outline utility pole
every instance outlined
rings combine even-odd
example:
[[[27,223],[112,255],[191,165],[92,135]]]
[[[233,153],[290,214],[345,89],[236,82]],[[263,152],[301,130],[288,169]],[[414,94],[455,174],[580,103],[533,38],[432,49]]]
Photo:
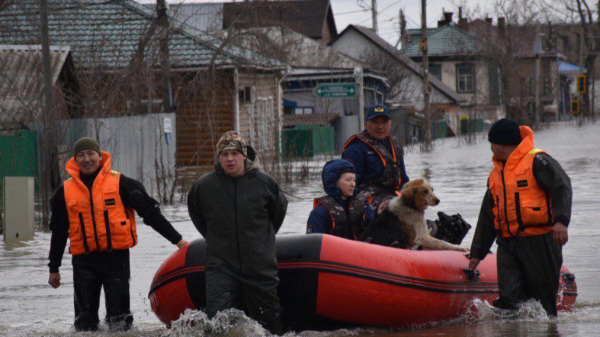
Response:
[[[539,88],[540,84],[540,62],[541,44],[542,44],[540,36],[540,27],[539,24],[536,28],[536,35],[534,44],[535,64],[535,99],[534,116],[535,114],[534,129],[539,128],[540,122],[540,92]]]
[[[595,90],[595,72],[596,67],[593,67],[591,75],[592,87],[591,94],[592,92],[591,103],[591,117],[592,123],[595,123],[596,122],[595,103],[595,95],[596,97]]]
[[[354,73],[355,75],[355,81],[357,85],[358,102],[359,108],[359,132],[364,131],[365,123],[364,91],[364,87],[363,68],[361,67],[355,67]]]
[[[399,12],[399,37],[394,49],[398,49],[399,44],[402,43],[402,49],[405,45],[406,26],[406,22],[404,14],[402,9],[400,9]]]
[[[171,112],[173,109],[170,75],[170,59],[168,43],[169,41],[169,25],[167,13],[166,0],[157,0],[157,22],[161,32],[159,49],[160,51],[161,81],[163,101],[163,106],[164,112]]]
[[[372,16],[372,24],[373,30],[376,34],[378,33],[377,14],[377,1],[375,0],[371,0],[372,4],[371,8]]]
[[[52,188],[52,180],[56,172],[53,167],[55,157],[54,146],[54,140],[56,136],[54,125],[56,119],[54,115],[54,107],[53,88],[50,53],[50,46],[48,24],[48,15],[47,0],[40,0],[40,19],[43,69],[44,81],[44,91],[45,103],[42,111],[43,133],[43,156],[40,174],[42,205],[42,222],[45,230],[49,222],[49,194]]]
[[[584,33],[583,30],[580,34],[579,58],[579,63],[580,69],[579,73],[583,75],[583,52],[584,40],[583,42],[584,37]],[[579,101],[578,126],[582,127],[583,110],[584,112],[583,106],[584,102],[583,97],[580,97]]]
[[[428,63],[427,38],[427,30],[426,7],[426,0],[421,0],[422,14],[421,22],[422,26],[422,35],[420,43],[420,48],[423,58],[423,85],[424,107],[424,113],[426,118],[425,135],[424,143],[421,148],[423,151],[428,152],[432,150],[432,137],[431,132],[432,127],[430,109],[430,102],[429,79]]]

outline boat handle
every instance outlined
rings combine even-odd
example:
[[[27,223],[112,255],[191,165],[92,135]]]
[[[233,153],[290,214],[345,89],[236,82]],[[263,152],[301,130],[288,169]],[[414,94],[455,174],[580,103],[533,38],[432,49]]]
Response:
[[[463,270],[468,281],[472,282],[476,282],[479,281],[480,273],[478,270],[471,270],[467,268],[463,269]]]

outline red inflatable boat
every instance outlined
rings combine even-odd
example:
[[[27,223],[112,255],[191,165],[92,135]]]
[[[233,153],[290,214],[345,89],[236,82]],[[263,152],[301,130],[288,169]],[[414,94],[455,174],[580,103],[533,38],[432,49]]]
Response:
[[[448,320],[466,314],[471,300],[478,298],[492,302],[498,295],[496,260],[495,255],[491,254],[477,266],[480,273],[479,279],[468,280],[463,270],[468,264],[468,259],[464,253],[453,251],[420,251],[391,248],[343,239],[328,235],[307,235],[277,236],[277,251],[280,282],[278,292],[283,310],[282,319],[286,329],[295,331],[336,329],[361,325],[392,327],[406,327]],[[173,254],[159,268],[152,283],[149,295],[152,309],[161,321],[168,325],[175,320],[188,308],[202,310],[206,305],[205,286],[205,264],[206,260],[205,241],[199,238]],[[577,296],[577,287],[572,274],[563,266],[560,287],[559,310],[572,310]]]

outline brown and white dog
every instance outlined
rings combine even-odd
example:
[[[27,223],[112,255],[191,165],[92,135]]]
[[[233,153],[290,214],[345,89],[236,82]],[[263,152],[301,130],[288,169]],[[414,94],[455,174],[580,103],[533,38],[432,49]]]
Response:
[[[434,206],[438,205],[440,201],[433,192],[432,186],[425,179],[419,179],[408,182],[402,189],[401,196],[391,200],[387,208],[368,228],[361,236],[360,240],[381,245],[390,246],[409,249],[415,246],[420,246],[426,250],[446,250],[469,251],[469,249],[440,240],[430,236],[424,215],[425,210],[429,206]]]

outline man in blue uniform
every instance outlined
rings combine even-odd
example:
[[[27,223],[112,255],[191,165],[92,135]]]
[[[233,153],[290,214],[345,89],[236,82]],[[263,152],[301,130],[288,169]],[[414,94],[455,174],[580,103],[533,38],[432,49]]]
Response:
[[[394,143],[389,135],[392,123],[390,111],[386,105],[377,104],[369,108],[365,117],[366,123],[366,129],[350,138],[343,147],[342,158],[352,162],[355,168],[357,191],[358,195],[353,202],[362,205],[367,198],[372,197],[372,204],[375,210],[382,203],[398,195],[403,185],[409,181],[405,168],[402,146]]]

